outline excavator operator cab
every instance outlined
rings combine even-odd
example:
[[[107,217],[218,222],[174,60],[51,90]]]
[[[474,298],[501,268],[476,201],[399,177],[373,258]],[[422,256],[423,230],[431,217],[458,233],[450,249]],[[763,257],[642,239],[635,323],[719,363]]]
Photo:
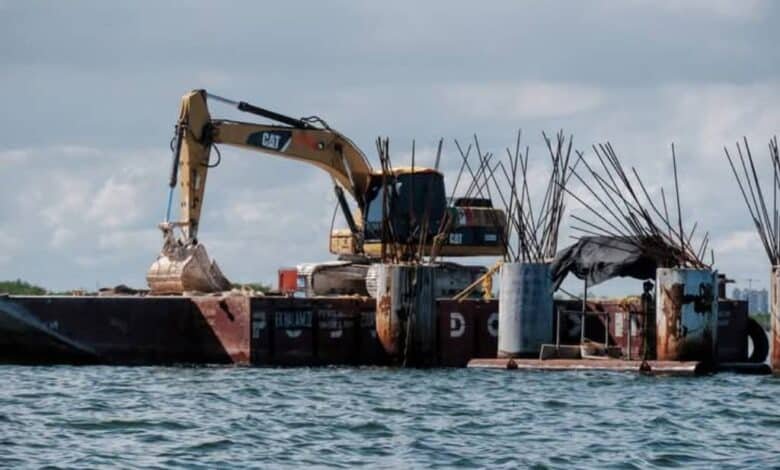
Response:
[[[364,218],[364,241],[369,242],[389,242],[393,240],[403,243],[408,242],[419,242],[423,239],[430,240],[438,232],[446,211],[446,198],[442,173],[432,170],[421,170],[413,171],[396,170],[392,176],[373,175],[366,194],[366,208]],[[383,217],[387,217],[387,226],[383,226]]]
[[[362,252],[373,258],[381,254],[382,246],[391,243],[424,245],[424,252],[429,255],[435,239],[440,239],[440,247],[437,254],[444,256],[503,256],[506,250],[505,237],[506,222],[503,211],[493,208],[489,199],[460,199],[448,202],[442,173],[432,169],[417,168],[413,171],[408,168],[398,168],[387,174],[375,173],[371,175],[365,197],[365,208],[363,212]],[[337,254],[343,254],[355,249],[353,238],[345,231],[334,231],[331,238],[331,251]]]

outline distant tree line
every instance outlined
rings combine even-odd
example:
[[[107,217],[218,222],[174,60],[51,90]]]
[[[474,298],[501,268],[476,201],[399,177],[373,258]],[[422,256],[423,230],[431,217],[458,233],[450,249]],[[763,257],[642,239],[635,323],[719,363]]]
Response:
[[[29,283],[20,279],[9,281],[0,281],[0,293],[6,293],[12,295],[44,295],[48,292],[43,288]]]

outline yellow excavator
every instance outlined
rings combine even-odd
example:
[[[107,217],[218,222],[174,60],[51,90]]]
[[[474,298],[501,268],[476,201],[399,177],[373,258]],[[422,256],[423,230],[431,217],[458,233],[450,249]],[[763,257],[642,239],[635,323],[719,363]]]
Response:
[[[211,149],[218,144],[226,144],[312,164],[326,171],[333,179],[335,193],[348,228],[333,230],[330,237],[330,252],[340,256],[341,262],[322,263],[322,266],[368,265],[379,260],[397,240],[413,241],[421,247],[420,253],[441,256],[503,256],[505,252],[505,215],[484,199],[463,199],[448,201],[445,192],[443,176],[439,171],[427,168],[384,168],[378,171],[372,168],[363,152],[349,139],[332,128],[319,117],[293,118],[241,101],[233,101],[198,89],[183,96],[172,145],[173,157],[166,220],[160,224],[165,242],[160,254],[147,273],[147,280],[152,294],[180,294],[187,291],[216,292],[230,289],[230,283],[197,239],[208,171],[219,163],[220,156],[212,163]],[[219,101],[243,111],[274,121],[278,124],[261,124],[211,118],[207,100]],[[177,183],[180,190],[181,220],[171,221],[173,196]],[[356,208],[353,213],[344,191],[353,198]],[[339,287],[330,287],[331,292],[340,293]],[[308,266],[310,273],[319,269]]]

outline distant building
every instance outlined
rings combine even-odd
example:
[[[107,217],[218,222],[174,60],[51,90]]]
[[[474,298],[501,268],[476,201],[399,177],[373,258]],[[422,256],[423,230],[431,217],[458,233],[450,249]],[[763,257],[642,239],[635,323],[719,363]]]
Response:
[[[734,288],[732,295],[733,298],[739,300],[744,300],[748,301],[748,309],[750,314],[759,313],[765,313],[769,311],[768,302],[768,292],[766,289],[762,289]]]

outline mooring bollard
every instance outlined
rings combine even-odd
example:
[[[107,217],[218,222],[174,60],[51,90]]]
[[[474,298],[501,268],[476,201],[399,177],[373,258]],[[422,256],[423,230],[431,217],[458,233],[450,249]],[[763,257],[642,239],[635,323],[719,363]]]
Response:
[[[656,348],[658,360],[681,361],[695,360],[710,363],[717,362],[717,273],[710,270],[679,268],[659,268],[656,273]]]
[[[501,265],[500,276],[498,346],[497,357],[538,357],[542,344],[553,342],[553,299],[550,263],[530,263],[514,262]]]
[[[410,366],[430,366],[435,364],[436,354],[436,309],[434,292],[435,266],[415,264],[404,265],[398,264],[382,264],[377,266],[376,328],[379,339],[384,349],[394,360]]]
[[[770,279],[770,321],[771,337],[770,350],[770,366],[774,374],[780,374],[780,266],[774,266],[772,269]]]

